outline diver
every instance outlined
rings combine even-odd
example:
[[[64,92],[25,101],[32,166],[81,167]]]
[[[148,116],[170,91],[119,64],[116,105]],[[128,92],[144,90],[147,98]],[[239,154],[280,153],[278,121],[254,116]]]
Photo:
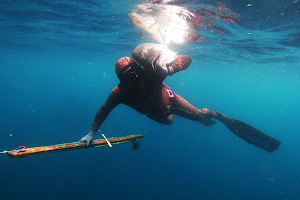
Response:
[[[159,123],[169,125],[173,124],[173,114],[198,122],[206,126],[211,126],[216,123],[213,119],[219,120],[232,132],[245,141],[269,152],[276,150],[281,145],[279,141],[265,134],[251,126],[238,120],[226,116],[218,112],[213,111],[206,108],[199,109],[193,106],[183,98],[171,90],[163,81],[166,77],[185,69],[191,64],[192,60],[188,55],[177,55],[166,47],[160,44],[145,43],[138,46],[133,50],[132,55],[135,60],[129,57],[123,57],[118,60],[115,66],[115,71],[120,81],[119,85],[112,90],[107,100],[96,114],[90,132],[80,140],[88,146],[95,136],[98,130],[109,114],[114,108],[120,104],[124,104],[134,109],[138,112]]]

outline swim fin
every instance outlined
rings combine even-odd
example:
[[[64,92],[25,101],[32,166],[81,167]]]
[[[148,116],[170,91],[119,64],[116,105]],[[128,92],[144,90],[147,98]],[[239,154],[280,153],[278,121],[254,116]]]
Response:
[[[262,149],[271,153],[272,152],[278,149],[281,143],[281,142],[267,135],[253,127],[245,123],[235,119],[226,116],[222,114],[217,112],[217,114],[216,119],[220,120],[229,130],[239,137],[247,142],[256,146]]]

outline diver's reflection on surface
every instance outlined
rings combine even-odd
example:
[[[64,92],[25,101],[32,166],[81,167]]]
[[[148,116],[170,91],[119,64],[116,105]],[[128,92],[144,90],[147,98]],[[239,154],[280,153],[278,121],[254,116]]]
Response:
[[[150,35],[151,38],[161,43],[166,44],[175,43],[180,44],[186,41],[193,42],[200,42],[204,40],[204,38],[200,36],[199,32],[200,28],[208,29],[212,31],[217,31],[217,33],[226,33],[225,29],[213,23],[217,20],[220,20],[228,24],[236,22],[234,20],[240,17],[238,14],[231,12],[229,8],[219,3],[217,6],[200,5],[200,7],[188,8],[181,6],[174,5],[174,1],[150,1],[152,2],[133,6],[133,12],[127,16],[131,19],[134,26],[141,29]]]
[[[133,25],[138,28],[140,28],[151,35],[153,39],[154,39],[161,43],[168,44],[172,42],[175,43],[183,43],[185,39],[188,35],[190,31],[187,22],[186,18],[190,18],[193,17],[193,14],[187,10],[186,10],[181,7],[169,5],[151,4],[144,4],[140,5],[136,5],[135,7],[137,10],[127,16],[132,20]]]

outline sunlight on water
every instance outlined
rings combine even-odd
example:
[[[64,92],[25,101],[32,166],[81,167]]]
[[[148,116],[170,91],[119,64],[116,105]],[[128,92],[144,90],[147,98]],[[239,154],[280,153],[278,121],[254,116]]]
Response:
[[[189,8],[188,6],[178,6],[173,4],[169,5],[170,1],[160,1],[156,2],[134,5],[133,12],[127,15],[131,19],[134,26],[141,29],[150,35],[150,37],[159,42],[165,44],[175,43],[180,44],[184,42],[200,42],[204,39],[199,32],[200,27],[210,30],[212,32],[216,31],[218,33],[222,34],[226,32],[223,28],[214,25],[214,21],[218,19],[228,24],[236,24],[235,20],[240,17],[238,14],[231,12],[228,7],[219,3],[217,7],[209,6],[198,4],[198,7]]]
[[[130,14],[127,15],[131,18],[134,26],[140,28],[151,35],[153,39],[154,39],[161,43],[168,44],[171,42],[176,43],[183,43],[188,36],[191,32],[191,31],[187,23],[187,18],[191,19],[195,15],[182,7],[171,5],[149,4],[144,4],[140,5],[134,5],[135,10]]]

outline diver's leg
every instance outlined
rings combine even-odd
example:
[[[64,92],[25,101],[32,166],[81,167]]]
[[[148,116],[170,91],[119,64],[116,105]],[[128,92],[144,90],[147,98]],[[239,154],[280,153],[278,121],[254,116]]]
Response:
[[[209,118],[213,118],[217,115],[216,112],[210,110],[206,108],[200,109],[198,109],[190,104],[190,103],[178,95],[174,93],[175,97],[174,101],[172,104],[171,110],[170,112],[179,116],[195,121],[197,121],[207,126],[210,126],[215,124],[215,121],[214,121]]]
[[[209,118],[214,118],[220,121],[233,133],[242,139],[268,152],[272,152],[279,148],[281,142],[265,134],[264,133],[248,124],[224,115],[224,114],[212,111],[206,108],[202,109],[198,109],[193,106],[181,97],[175,94],[175,101],[172,105],[171,113],[176,114],[182,117],[192,120],[197,121],[207,126],[213,125],[215,122]]]
[[[161,116],[147,115],[146,115],[147,117],[159,123],[167,125],[171,125],[173,122],[173,115],[171,114],[167,115]]]

